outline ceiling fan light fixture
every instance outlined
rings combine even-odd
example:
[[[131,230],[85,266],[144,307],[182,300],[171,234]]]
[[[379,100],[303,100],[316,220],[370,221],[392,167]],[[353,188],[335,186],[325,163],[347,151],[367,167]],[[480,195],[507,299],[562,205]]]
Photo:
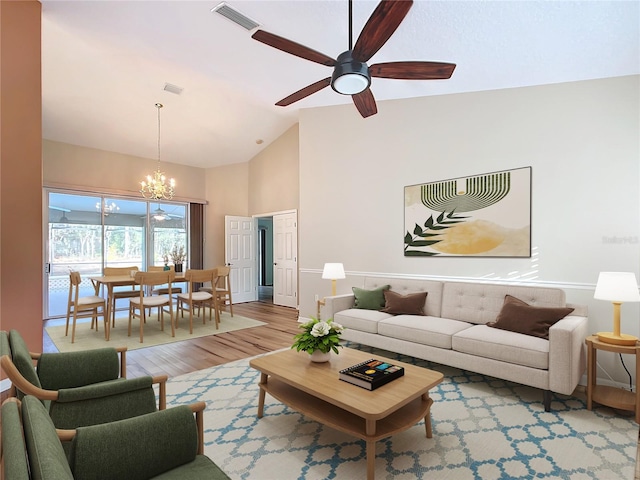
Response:
[[[371,81],[368,67],[366,63],[357,61],[353,59],[351,51],[347,51],[338,56],[336,65],[332,74],[331,85],[332,89],[338,93],[345,95],[352,95],[357,94],[369,88]]]

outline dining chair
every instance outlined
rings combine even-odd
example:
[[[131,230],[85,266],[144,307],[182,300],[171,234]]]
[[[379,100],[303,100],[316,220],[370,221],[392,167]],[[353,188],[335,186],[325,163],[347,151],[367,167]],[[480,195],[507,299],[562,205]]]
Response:
[[[228,301],[230,314],[233,318],[233,307],[231,290],[230,277],[229,279],[231,268],[228,266],[218,266],[217,268],[218,276],[216,284],[215,282],[215,294],[219,308],[226,308],[227,302]],[[203,287],[199,290],[206,292],[213,293],[214,289],[209,287]]]
[[[129,312],[128,336],[131,336],[132,322],[133,318],[139,318],[140,324],[140,343],[143,343],[144,326],[147,316],[146,309],[157,308],[162,331],[164,331],[164,319],[165,307],[168,307],[173,338],[175,334],[173,319],[172,283],[176,272],[168,271],[159,271],[157,272],[137,272],[134,278],[135,282],[140,285],[139,297],[130,299]],[[146,295],[145,292],[153,289],[154,286],[167,284],[168,295]]]
[[[111,328],[115,327],[115,319],[116,301],[119,299],[130,298],[139,296],[139,289],[136,289],[134,285],[130,287],[126,286],[119,290],[114,290],[112,293],[112,297],[107,301],[111,301],[110,309],[111,315]],[[132,271],[138,272],[139,270],[137,266],[132,266],[128,267],[104,267],[104,276],[130,276]]]
[[[152,294],[157,295],[168,295],[168,288],[165,286],[161,286],[152,290]],[[163,266],[149,266],[148,271],[152,272],[165,271]],[[175,295],[183,292],[181,287],[172,286],[172,294]],[[170,265],[168,270],[175,273],[175,265]]]
[[[96,295],[80,296],[80,286],[82,281],[80,273],[76,271],[71,271],[69,275],[70,280],[66,321],[65,336],[68,336],[69,324],[71,317],[73,317],[71,343],[75,343],[75,338],[76,322],[78,318],[92,318],[91,329],[95,326],[97,332],[98,330],[98,317],[102,315],[104,325],[105,335],[105,339],[109,341],[109,331],[108,320],[106,317],[106,300],[102,297]],[[102,308],[101,312],[98,310]]]
[[[178,326],[178,319],[180,315],[183,319],[186,306],[189,312],[189,318],[190,334],[193,334],[193,319],[194,309],[198,306],[198,314],[201,306],[203,309],[203,324],[206,322],[204,308],[209,306],[209,321],[211,321],[212,314],[212,310],[215,310],[215,321],[216,329],[219,329],[219,308],[217,303],[216,296],[209,292],[194,290],[202,283],[216,284],[217,276],[217,269],[199,270],[190,269],[185,272],[185,279],[188,285],[188,293],[181,293],[177,295],[177,309],[175,321],[176,329]]]

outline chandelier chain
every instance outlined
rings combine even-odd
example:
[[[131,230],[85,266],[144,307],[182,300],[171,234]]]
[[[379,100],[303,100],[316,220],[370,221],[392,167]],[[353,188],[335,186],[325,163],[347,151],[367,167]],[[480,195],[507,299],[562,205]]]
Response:
[[[157,168],[153,175],[148,175],[146,179],[140,182],[141,187],[140,192],[144,198],[147,198],[155,200],[169,200],[173,198],[174,194],[175,181],[172,177],[168,183],[165,183],[166,178],[164,174],[160,169],[161,147],[161,121],[160,110],[164,106],[160,103],[156,103],[158,132],[157,139],[157,150],[158,154],[157,163]]]

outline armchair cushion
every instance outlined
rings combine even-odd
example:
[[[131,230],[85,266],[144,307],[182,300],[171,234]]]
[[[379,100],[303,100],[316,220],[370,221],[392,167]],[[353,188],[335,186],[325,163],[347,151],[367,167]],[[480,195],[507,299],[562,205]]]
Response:
[[[73,476],[64,451],[50,417],[43,405],[37,398],[30,396],[25,396],[22,401],[22,416],[25,442],[27,446],[29,463],[32,478],[42,480],[62,480],[69,479],[73,480]]]
[[[101,479],[112,479],[145,480],[193,461],[196,457],[198,443],[196,422],[191,411],[186,405],[117,422],[107,424],[78,428],[70,450],[69,462],[76,478],[89,478],[99,471]]]
[[[5,331],[0,331],[0,356],[3,355],[11,356],[11,351],[9,341],[8,333]]]
[[[9,334],[9,340],[12,359],[14,364],[24,378],[33,385],[39,388],[42,388],[39,378],[37,374],[29,351],[21,335],[15,330],[11,330]],[[18,398],[22,398],[23,394],[22,392],[18,391]]]
[[[228,476],[213,462],[206,455],[197,455],[195,459],[191,462],[154,477],[154,480],[200,480],[204,479],[211,480],[230,480]]]
[[[2,454],[4,465],[4,478],[15,480],[29,480],[29,470],[26,449],[24,442],[22,424],[18,404],[14,401],[5,401],[2,406],[0,416],[2,420],[1,424]]]
[[[61,389],[58,393],[58,400],[51,403],[49,412],[57,428],[68,429],[73,429],[81,426],[92,425],[120,420],[157,411],[155,394],[151,377],[140,377],[132,379],[119,379],[107,382],[70,389]]]
[[[117,351],[111,347],[92,350],[64,353],[42,354],[37,363],[37,372],[42,388],[49,390],[58,390],[66,388],[74,388],[114,380],[119,377],[119,359]]]

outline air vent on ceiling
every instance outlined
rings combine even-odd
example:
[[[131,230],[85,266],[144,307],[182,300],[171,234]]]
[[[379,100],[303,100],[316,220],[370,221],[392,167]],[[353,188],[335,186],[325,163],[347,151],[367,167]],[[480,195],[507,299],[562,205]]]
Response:
[[[216,12],[237,24],[241,26],[247,30],[252,30],[261,25],[243,14],[231,7],[226,3],[222,2],[211,10],[212,12]]]
[[[169,83],[165,83],[163,90],[178,95],[182,94],[183,88]]]

